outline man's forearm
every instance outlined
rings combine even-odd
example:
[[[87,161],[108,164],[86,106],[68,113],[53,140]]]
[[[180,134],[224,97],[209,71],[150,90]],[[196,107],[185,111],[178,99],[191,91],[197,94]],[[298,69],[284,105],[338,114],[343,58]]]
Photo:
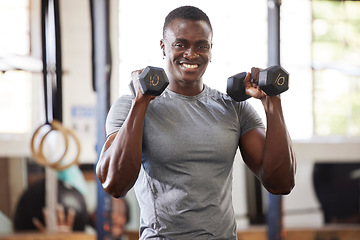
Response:
[[[261,100],[265,109],[267,120],[267,127],[264,151],[263,168],[262,177],[263,183],[273,194],[288,194],[294,186],[294,180],[296,164],[295,153],[294,155],[291,139],[287,130],[283,115],[281,105],[281,101],[279,96],[274,96],[272,97],[267,97]]]

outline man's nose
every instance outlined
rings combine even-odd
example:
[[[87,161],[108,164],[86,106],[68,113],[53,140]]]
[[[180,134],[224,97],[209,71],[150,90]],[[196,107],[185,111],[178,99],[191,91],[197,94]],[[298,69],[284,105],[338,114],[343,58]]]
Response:
[[[199,57],[199,55],[193,48],[189,48],[183,53],[183,57],[189,59],[195,59]]]

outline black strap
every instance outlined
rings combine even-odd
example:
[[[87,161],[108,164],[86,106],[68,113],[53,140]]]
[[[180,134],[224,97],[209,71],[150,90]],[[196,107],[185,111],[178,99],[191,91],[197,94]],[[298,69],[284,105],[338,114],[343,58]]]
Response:
[[[43,87],[44,95],[45,115],[45,123],[49,123],[49,112],[47,88],[48,88],[47,83],[47,59],[46,55],[47,51],[47,47],[46,42],[47,42],[46,35],[46,21],[47,17],[48,1],[46,0],[42,0],[41,5],[41,24],[42,44],[42,52],[43,72],[42,70],[43,76]]]
[[[45,122],[48,123],[52,120],[55,119],[62,122],[62,76],[61,53],[61,36],[60,25],[59,0],[42,0],[41,5],[41,17],[42,49],[43,71],[43,88],[44,94],[45,116]],[[48,105],[50,101],[52,104]]]

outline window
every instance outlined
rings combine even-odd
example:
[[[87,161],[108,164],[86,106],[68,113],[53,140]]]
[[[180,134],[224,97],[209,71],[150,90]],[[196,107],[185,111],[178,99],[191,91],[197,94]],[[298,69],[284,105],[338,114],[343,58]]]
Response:
[[[356,136],[360,136],[360,64],[360,31],[359,26],[360,22],[359,18],[360,14],[360,2],[354,1],[312,1],[313,17],[313,40],[312,49],[314,88],[314,134],[321,136],[339,135],[352,137]]]
[[[20,71],[14,69],[21,68],[19,60],[23,56],[28,56],[30,52],[29,0],[14,0],[10,1],[4,0],[0,0],[0,20],[1,24],[0,33],[0,97],[0,133],[25,133],[30,131],[31,123],[31,90],[32,82],[31,73],[26,71]]]

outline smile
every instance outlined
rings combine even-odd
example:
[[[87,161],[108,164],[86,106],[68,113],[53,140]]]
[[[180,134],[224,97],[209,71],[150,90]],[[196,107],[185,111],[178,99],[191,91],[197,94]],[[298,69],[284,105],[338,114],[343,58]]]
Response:
[[[190,64],[182,63],[181,65],[186,68],[193,69],[197,68],[200,66],[197,64]]]

